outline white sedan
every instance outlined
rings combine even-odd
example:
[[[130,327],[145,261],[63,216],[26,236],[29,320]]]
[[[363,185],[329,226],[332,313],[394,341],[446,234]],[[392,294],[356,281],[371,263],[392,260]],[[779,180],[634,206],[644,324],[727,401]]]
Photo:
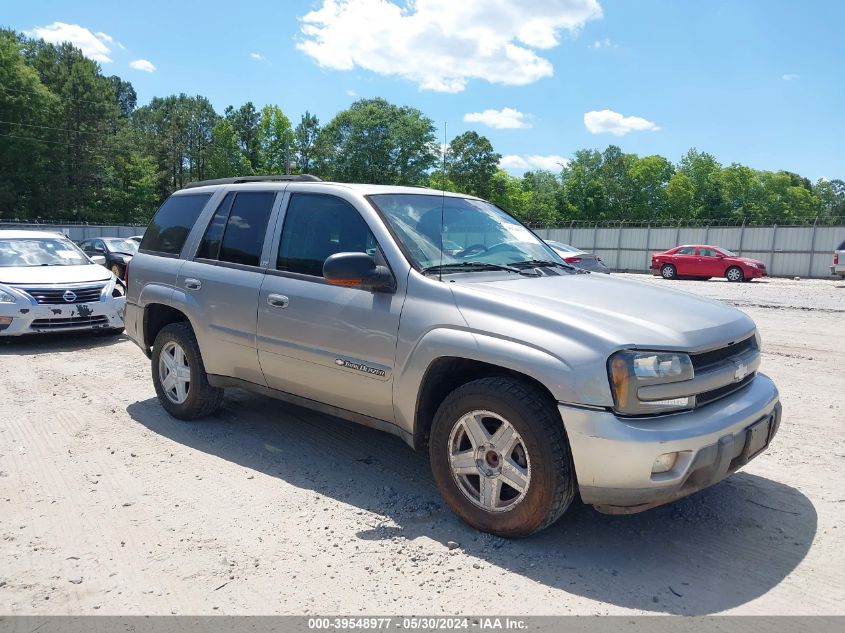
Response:
[[[125,299],[122,286],[111,272],[88,257],[67,237],[59,233],[0,230],[0,336],[6,336],[65,331],[94,331],[110,334],[122,333],[124,327],[123,318]]]

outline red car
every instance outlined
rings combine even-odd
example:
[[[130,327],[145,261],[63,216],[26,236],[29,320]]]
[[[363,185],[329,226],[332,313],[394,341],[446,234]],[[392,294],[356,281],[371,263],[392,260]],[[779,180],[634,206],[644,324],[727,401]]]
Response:
[[[704,245],[683,245],[652,256],[651,270],[654,275],[659,275],[666,279],[682,277],[710,278],[723,276],[731,282],[749,281],[754,278],[766,276],[767,272],[764,263],[758,260],[740,257],[728,250],[720,247]]]

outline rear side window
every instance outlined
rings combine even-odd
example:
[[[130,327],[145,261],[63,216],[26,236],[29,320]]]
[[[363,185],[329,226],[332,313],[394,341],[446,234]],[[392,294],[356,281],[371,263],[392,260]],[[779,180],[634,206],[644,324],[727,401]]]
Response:
[[[208,200],[211,194],[192,194],[190,195],[174,195],[167,199],[158,211],[144,234],[139,250],[178,255],[181,250],[190,231]]]
[[[243,192],[228,194],[218,208],[211,220],[197,252],[197,258],[209,259],[252,266],[259,266],[261,253],[268,223],[275,197],[275,192]]]
[[[677,255],[694,255],[695,251],[694,247],[686,247],[684,248],[679,249],[674,253]]]
[[[839,246],[837,250],[845,250],[845,241],[843,241]]]

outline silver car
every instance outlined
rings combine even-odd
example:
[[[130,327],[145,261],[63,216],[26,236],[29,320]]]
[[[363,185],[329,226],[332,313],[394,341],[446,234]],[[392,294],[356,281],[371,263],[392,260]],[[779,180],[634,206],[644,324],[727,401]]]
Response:
[[[555,241],[549,240],[545,240],[548,245],[566,262],[576,267],[593,272],[609,274],[610,270],[598,256],[593,253],[587,252],[570,245]]]
[[[62,234],[46,232],[0,230],[0,337],[52,332],[91,331],[109,334],[123,333],[123,311],[125,307],[125,298],[117,280],[112,273],[88,257],[70,240]]]
[[[649,284],[575,270],[521,223],[482,199],[420,188],[329,183],[305,176],[273,176],[198,183],[171,196],[156,214],[130,267],[126,315],[127,333],[151,359],[153,382],[161,404],[174,417],[193,420],[216,412],[227,388],[244,388],[395,434],[414,448],[427,450],[436,483],[449,506],[472,527],[504,536],[524,536],[548,526],[564,513],[576,495],[604,512],[631,513],[657,506],[716,483],[765,450],[779,428],[782,410],[774,382],[760,372],[760,340],[752,319],[735,308]]]
[[[830,268],[831,275],[837,275],[842,278],[845,278],[845,242],[844,240],[833,254],[833,264]]]

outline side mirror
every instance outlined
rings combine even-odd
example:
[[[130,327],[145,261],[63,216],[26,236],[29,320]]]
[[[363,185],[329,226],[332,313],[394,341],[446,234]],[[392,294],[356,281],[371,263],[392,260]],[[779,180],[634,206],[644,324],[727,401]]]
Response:
[[[106,266],[106,257],[101,255],[94,255],[89,257],[91,259],[93,263],[98,264],[104,266]]]
[[[364,253],[349,252],[334,254],[326,259],[323,266],[323,276],[330,285],[359,288],[373,291],[390,293],[395,292],[395,280],[388,267],[377,265],[372,257]]]

